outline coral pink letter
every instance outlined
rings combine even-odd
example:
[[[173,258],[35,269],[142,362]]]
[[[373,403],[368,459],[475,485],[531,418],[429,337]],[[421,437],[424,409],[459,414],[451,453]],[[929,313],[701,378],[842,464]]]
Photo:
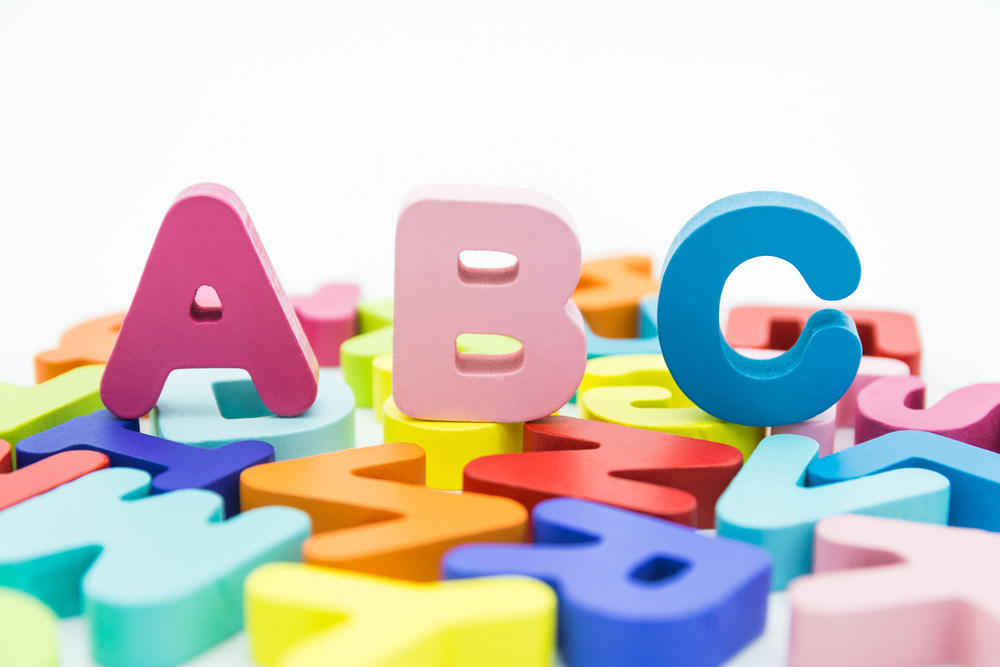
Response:
[[[571,217],[557,202],[538,192],[512,188],[460,186],[422,186],[411,191],[405,199],[397,225],[393,357],[393,396],[398,409],[413,418],[433,420],[508,422],[528,421],[551,414],[567,402],[581,382],[586,364],[586,341],[581,313],[569,299],[581,275],[581,250]],[[457,351],[456,338],[463,333],[506,335],[517,339],[523,346],[518,352],[502,355],[465,354]],[[503,251],[518,258],[510,267],[489,269],[465,266],[458,256],[465,250]]]
[[[106,366],[101,385],[101,400],[119,418],[132,419],[151,411],[171,370],[182,368],[241,368],[248,371],[265,406],[279,416],[295,416],[310,408],[318,392],[318,364],[283,291],[243,203],[234,192],[217,184],[199,184],[183,190],[167,213],[160,228],[135,295]],[[213,288],[219,300],[194,297],[204,285]]]

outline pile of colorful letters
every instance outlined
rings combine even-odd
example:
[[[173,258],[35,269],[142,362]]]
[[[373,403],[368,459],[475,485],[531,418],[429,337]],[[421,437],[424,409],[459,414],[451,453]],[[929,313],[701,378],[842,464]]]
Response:
[[[241,200],[222,185],[200,184],[183,191],[164,219],[128,312],[84,322],[66,331],[58,348],[35,356],[37,386],[0,385],[0,666],[54,667],[59,618],[85,615],[94,661],[107,667],[173,667],[246,629],[253,661],[266,666],[549,667],[556,653],[570,667],[711,667],[734,657],[764,632],[770,592],[788,589],[791,612],[790,666],[1000,665],[1000,580],[983,571],[1000,545],[1000,384],[966,387],[925,410],[917,322],[901,312],[736,307],[719,331],[720,300],[727,277],[744,261],[769,255],[791,262],[819,298],[836,301],[852,294],[862,278],[860,261],[845,227],[828,211],[805,198],[770,191],[734,195],[709,205],[684,226],[667,252],[661,281],[652,278],[650,258],[627,256],[584,262],[572,219],[556,202],[537,192],[499,187],[423,186],[406,195],[396,227],[394,300],[365,300],[356,285],[332,284],[307,297],[286,298]],[[355,410],[372,408],[386,444],[355,448]],[[843,442],[836,429],[853,426],[854,442]]]

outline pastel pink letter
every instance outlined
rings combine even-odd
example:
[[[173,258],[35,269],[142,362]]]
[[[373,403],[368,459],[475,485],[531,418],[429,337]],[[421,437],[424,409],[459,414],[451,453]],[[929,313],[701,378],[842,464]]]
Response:
[[[581,274],[581,250],[571,217],[557,202],[538,192],[512,188],[472,186],[422,186],[411,191],[405,199],[397,225],[393,357],[393,396],[398,409],[411,417],[429,420],[509,422],[529,421],[553,413],[568,401],[583,378],[586,362],[586,341],[581,313],[569,299]],[[475,355],[458,353],[455,340],[462,333],[507,335],[521,341],[521,351],[506,355]],[[465,250],[501,251],[517,257],[511,267],[488,269],[465,266],[458,256]]]
[[[996,575],[996,564],[1000,556],[1000,536],[991,532],[858,515],[843,515],[825,519],[815,526],[814,575],[798,578],[789,588],[792,610],[789,667],[900,667],[947,664],[986,667],[1000,664],[1000,582]]]
[[[182,368],[241,368],[248,371],[265,406],[277,416],[296,416],[309,408],[317,396],[318,364],[276,276],[243,203],[234,192],[218,184],[200,184],[185,189],[170,208],[161,225],[136,292],[106,366],[101,385],[101,398],[108,410],[127,420],[148,413],[154,406],[170,371]],[[214,289],[219,301],[201,296],[196,303],[195,296],[204,285]]]

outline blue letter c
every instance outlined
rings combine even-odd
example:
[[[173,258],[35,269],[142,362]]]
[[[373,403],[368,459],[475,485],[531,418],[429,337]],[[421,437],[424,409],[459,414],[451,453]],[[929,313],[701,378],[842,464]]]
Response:
[[[747,359],[728,346],[718,326],[719,305],[726,279],[740,264],[755,257],[772,256],[786,260],[799,271],[814,294],[825,300],[840,300],[852,294],[860,283],[861,265],[847,231],[831,213],[813,201],[795,195],[776,192],[753,192],[728,196],[701,210],[680,230],[667,255],[659,294],[658,317],[660,346],[667,365],[681,390],[699,407],[718,418],[735,423],[756,426],[776,426],[800,422],[821,413],[839,400],[854,381],[863,351],[853,321],[842,311],[827,309],[812,314],[794,347],[775,359],[761,360]]]

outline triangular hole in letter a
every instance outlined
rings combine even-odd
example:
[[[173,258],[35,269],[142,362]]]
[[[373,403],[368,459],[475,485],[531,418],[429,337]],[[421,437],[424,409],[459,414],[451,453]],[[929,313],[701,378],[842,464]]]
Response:
[[[190,307],[190,314],[191,320],[197,323],[216,322],[222,319],[222,305],[218,295],[215,289],[208,285],[201,285],[197,290]]]

